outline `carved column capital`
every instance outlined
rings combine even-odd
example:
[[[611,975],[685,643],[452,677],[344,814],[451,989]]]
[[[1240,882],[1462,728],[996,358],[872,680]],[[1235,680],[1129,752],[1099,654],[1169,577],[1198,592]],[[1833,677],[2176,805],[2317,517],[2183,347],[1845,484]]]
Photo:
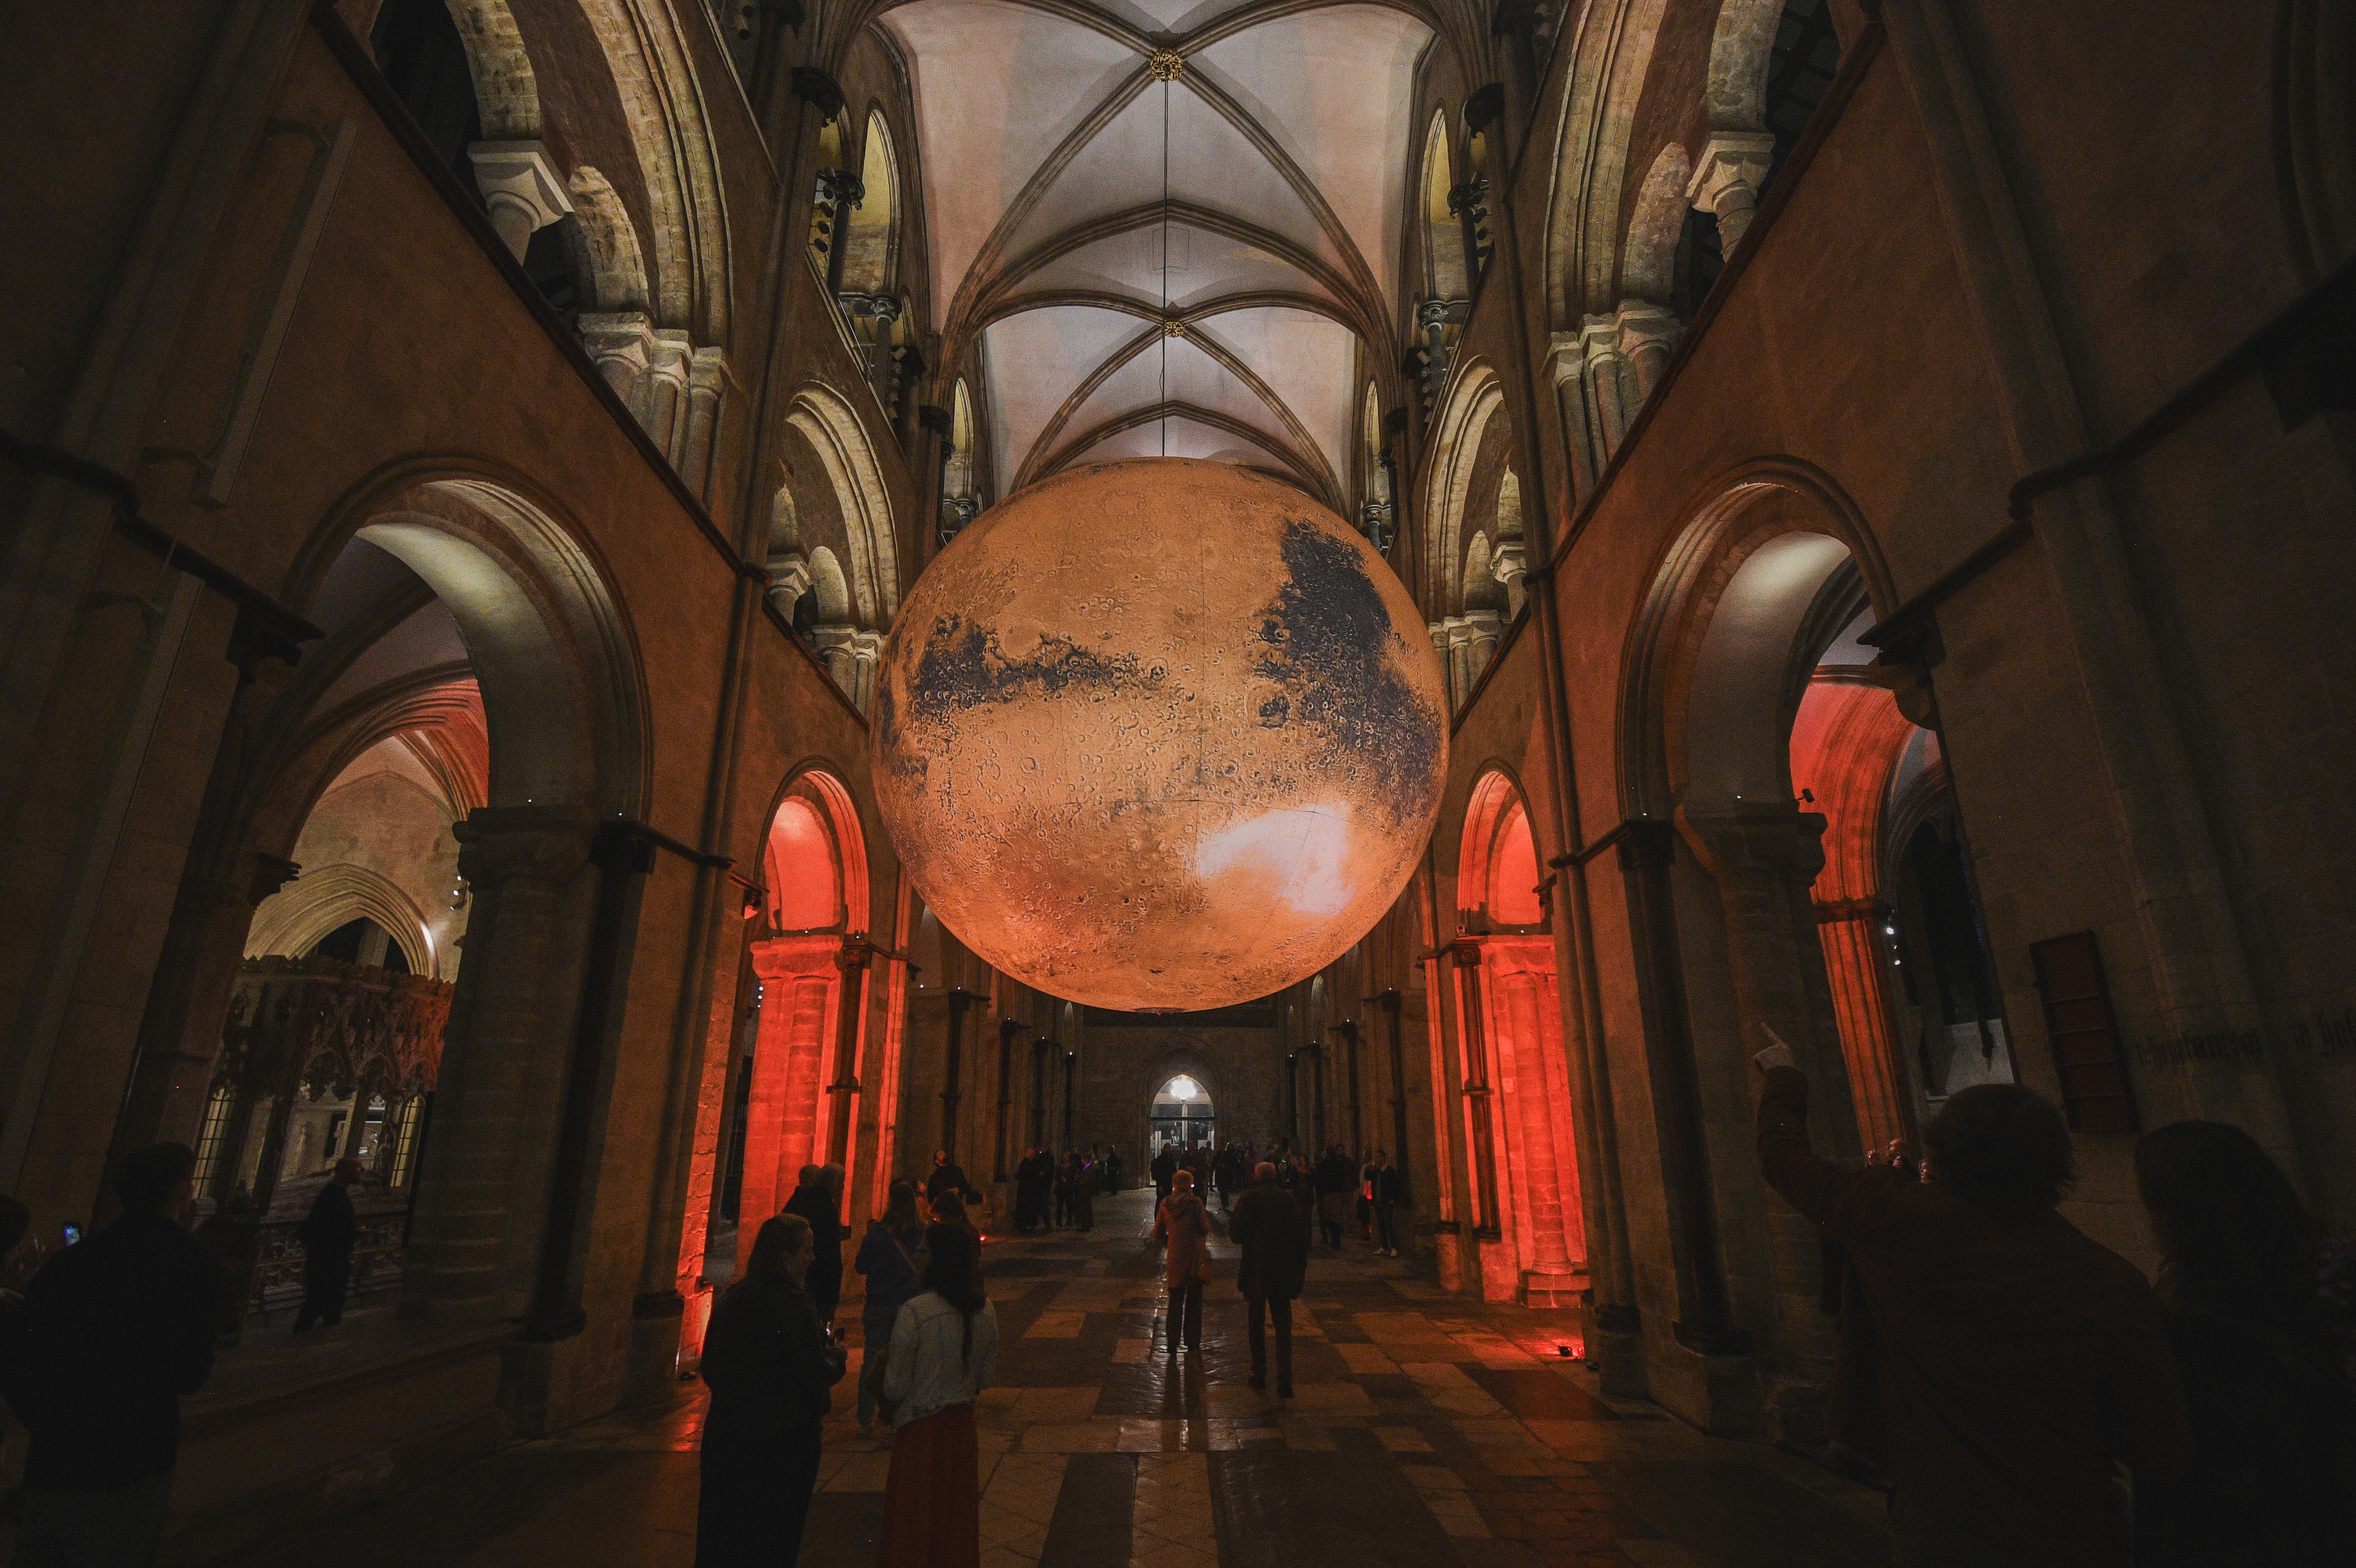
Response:
[[[532,232],[573,212],[565,180],[548,157],[543,144],[536,140],[481,141],[469,146],[468,155],[493,225],[519,261],[522,261]]]
[[[1774,139],[1768,132],[1714,132],[1698,158],[1686,195],[1690,204],[1710,210],[1719,218],[1722,250],[1730,254],[1736,249],[1756,208],[1760,191],[1767,178],[1774,150]]]

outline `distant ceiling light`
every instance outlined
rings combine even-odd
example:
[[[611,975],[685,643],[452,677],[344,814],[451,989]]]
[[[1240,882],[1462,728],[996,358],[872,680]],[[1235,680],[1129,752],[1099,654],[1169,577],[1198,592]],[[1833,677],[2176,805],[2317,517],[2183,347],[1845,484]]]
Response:
[[[1183,1102],[1191,1102],[1204,1097],[1201,1085],[1190,1076],[1181,1075],[1170,1081],[1165,1086],[1165,1093],[1172,1099]]]

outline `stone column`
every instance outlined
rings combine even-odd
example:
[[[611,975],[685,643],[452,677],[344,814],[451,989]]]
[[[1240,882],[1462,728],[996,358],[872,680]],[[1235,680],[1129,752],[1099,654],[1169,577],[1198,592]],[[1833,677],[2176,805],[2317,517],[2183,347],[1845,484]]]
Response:
[[[1773,136],[1766,132],[1723,131],[1713,133],[1697,162],[1687,193],[1688,203],[1712,211],[1718,218],[1722,252],[1730,256],[1738,247],[1757,208],[1760,192],[1767,178],[1774,149]]]
[[[686,332],[659,329],[651,334],[650,359],[646,378],[647,390],[645,422],[648,432],[677,470],[684,449],[689,379],[692,345]]]
[[[682,481],[692,493],[708,505],[712,501],[713,464],[721,430],[728,374],[724,351],[715,347],[697,347],[690,353],[686,386],[686,403],[680,450],[674,464]]]
[[[1465,692],[1467,699],[1494,657],[1503,630],[1503,616],[1494,609],[1470,610],[1463,618],[1466,666]]]
[[[1718,884],[1725,924],[1727,961],[1736,1001],[1743,1110],[1750,1108],[1748,1058],[1767,1045],[1765,1028],[1787,1041],[1814,1085],[1809,1126],[1815,1147],[1837,1159],[1858,1150],[1845,1067],[1823,989],[1810,973],[1822,960],[1807,891],[1823,867],[1824,816],[1772,805],[1760,810],[1706,815],[1681,812],[1678,821],[1685,837]],[[1818,1309],[1822,1246],[1813,1226],[1782,1200],[1768,1197],[1764,1204],[1766,1252],[1787,1372],[1769,1392],[1768,1413],[1781,1437],[1819,1442],[1823,1405],[1829,1385],[1834,1349],[1830,1320]],[[1704,1098],[1724,1100],[1732,1063],[1719,1063]]]
[[[858,677],[855,641],[858,635],[855,629],[847,625],[822,624],[813,629],[810,639],[815,651],[829,675],[846,698],[857,705]]]
[[[531,235],[539,229],[570,215],[573,209],[564,181],[547,156],[543,144],[535,140],[477,142],[467,150],[492,224],[519,262],[524,259]]]
[[[1683,329],[1677,315],[1665,308],[1641,300],[1622,301],[1617,312],[1617,349],[1629,368],[1631,396],[1627,411],[1631,421],[1658,386]]]
[[[584,313],[577,325],[587,351],[606,379],[644,428],[652,428],[648,373],[655,356],[655,339],[650,319],[643,311],[611,313]]]
[[[875,675],[884,639],[881,634],[873,631],[858,631],[851,635],[848,643],[852,679],[848,690],[855,708],[863,715],[870,709]]]
[[[842,938],[836,933],[817,933],[770,938],[751,944],[752,961],[763,988],[750,1090],[739,1209],[739,1237],[750,1237],[764,1221],[779,1211],[795,1187],[800,1167],[814,1160],[828,1021],[836,1009],[841,976],[836,962]]]
[[[1590,409],[1598,479],[1622,443],[1633,408],[1627,362],[1621,349],[1618,321],[1614,316],[1599,315],[1585,317],[1580,337],[1585,400]]]
[[[1887,919],[1888,908],[1876,897],[1815,903],[1815,911],[1838,1031],[1862,1136],[1869,1149],[1914,1136],[1908,1092],[1892,1061],[1890,1047],[1894,1036],[1877,926]]]
[[[537,1262],[548,1222],[547,1192],[556,1124],[573,1057],[584,960],[597,899],[598,874],[590,862],[595,820],[585,807],[480,808],[453,829],[461,845],[459,869],[473,890],[466,956],[454,1001],[436,1091],[432,1154],[419,1179],[405,1314],[480,1319],[522,1317],[531,1307]]]
[[[1560,1045],[1560,1009],[1550,936],[1493,936],[1482,944],[1491,970],[1502,1090],[1511,1104],[1510,1120],[1520,1139],[1530,1253],[1523,1261],[1521,1297],[1533,1307],[1575,1306],[1586,1281],[1584,1233],[1572,1132],[1568,1112],[1569,1077]]]

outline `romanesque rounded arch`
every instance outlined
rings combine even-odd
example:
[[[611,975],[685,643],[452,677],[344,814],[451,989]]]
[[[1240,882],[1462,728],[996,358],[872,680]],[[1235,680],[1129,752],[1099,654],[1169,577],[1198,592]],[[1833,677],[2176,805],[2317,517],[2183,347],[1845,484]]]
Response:
[[[1666,545],[1627,636],[1620,699],[1620,780],[1624,811],[1631,816],[1669,817],[1687,795],[1696,692],[1701,693],[1700,720],[1712,737],[1721,729],[1749,736],[1731,773],[1711,782],[1731,793],[1773,794],[1780,758],[1791,715],[1775,725],[1789,672],[1783,658],[1745,678],[1772,679],[1777,696],[1746,722],[1741,713],[1761,693],[1719,677],[1781,637],[1786,648],[1821,593],[1854,595],[1860,583],[1866,602],[1886,613],[1899,603],[1895,586],[1871,530],[1843,490],[1823,471],[1794,458],[1767,458],[1739,464],[1698,486],[1685,527]],[[1857,583],[1835,581],[1844,565],[1854,566]]]
[[[1545,280],[1552,328],[1558,332],[1577,332],[1584,315],[1613,310],[1622,292],[1618,272],[1623,231],[1621,198],[1631,155],[1630,138],[1667,0],[1600,0],[1579,12],[1564,44],[1572,54],[1567,79],[1570,84],[1556,130],[1547,209]]]
[[[626,127],[640,166],[651,232],[646,236],[653,262],[649,304],[658,325],[688,331],[700,345],[725,346],[731,323],[731,240],[718,156],[687,37],[673,11],[641,0],[579,0],[619,89]]]
[[[456,620],[479,686],[490,740],[487,805],[587,805],[605,814],[638,816],[648,791],[648,719],[633,636],[616,594],[580,533],[528,481],[469,459],[420,459],[396,465],[357,486],[305,550],[294,571],[294,602],[306,603],[337,554],[356,538],[384,550],[414,572]]]
[[[899,589],[894,533],[886,487],[865,430],[849,403],[830,389],[812,383],[797,392],[789,407],[787,422],[805,438],[819,460],[841,507],[850,559],[844,563],[859,625],[878,632],[887,630],[896,611]]]
[[[1482,442],[1490,421],[1504,409],[1503,387],[1491,366],[1476,359],[1455,376],[1446,406],[1437,422],[1427,462],[1422,515],[1426,543],[1423,577],[1428,614],[1446,614],[1461,609],[1461,582],[1456,568],[1462,553],[1464,516]]]

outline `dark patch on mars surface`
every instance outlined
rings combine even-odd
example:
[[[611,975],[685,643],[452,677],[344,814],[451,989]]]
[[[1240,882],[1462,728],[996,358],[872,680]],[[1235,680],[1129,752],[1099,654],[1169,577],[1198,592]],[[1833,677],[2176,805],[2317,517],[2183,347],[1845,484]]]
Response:
[[[1390,613],[1352,545],[1297,520],[1288,520],[1280,542],[1286,579],[1265,613],[1258,636],[1267,648],[1256,666],[1257,674],[1280,682],[1293,698],[1290,722],[1310,725],[1335,751],[1374,768],[1394,818],[1423,816],[1433,805],[1444,725],[1400,672]]]

